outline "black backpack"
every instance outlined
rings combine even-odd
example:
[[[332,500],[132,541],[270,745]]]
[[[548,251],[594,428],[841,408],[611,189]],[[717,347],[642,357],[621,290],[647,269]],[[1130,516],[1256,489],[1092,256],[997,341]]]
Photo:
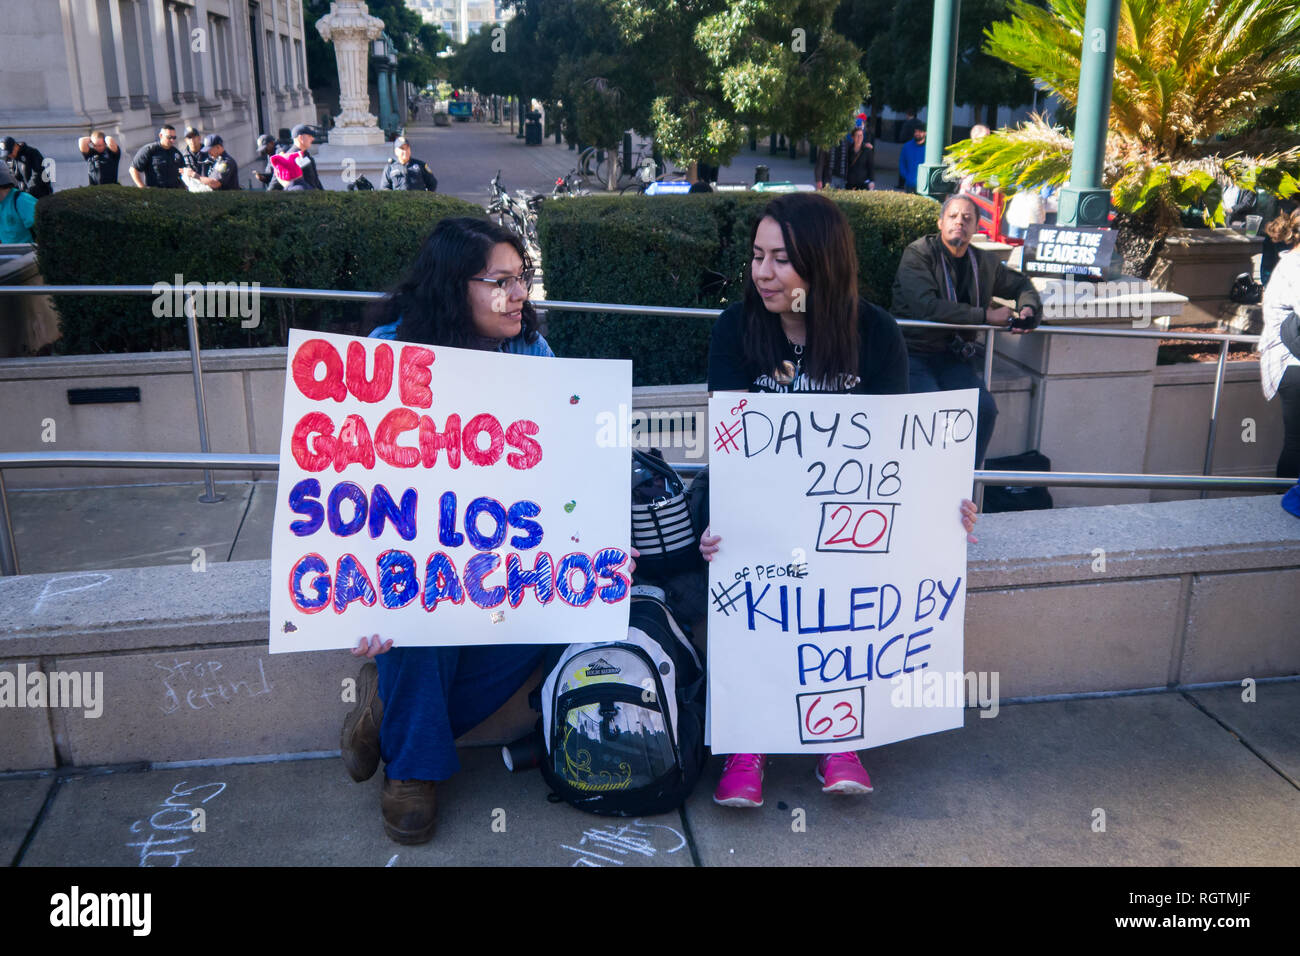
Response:
[[[623,816],[653,815],[681,807],[693,789],[706,759],[704,743],[705,668],[703,658],[675,620],[657,588],[641,586],[632,588],[628,635],[624,640],[557,647],[539,693],[542,716],[538,723],[542,774],[557,797],[578,808],[596,814]]]
[[[1053,500],[1047,488],[1040,486],[1003,486],[985,484],[982,511],[986,514],[1049,509],[1053,508]],[[1018,455],[986,460],[984,468],[989,471],[1033,471],[1046,472],[1051,470],[1051,460],[1035,449]]]
[[[631,543],[639,552],[637,559],[638,575],[661,578],[697,568],[703,562],[697,547],[702,527],[696,527],[683,482],[657,449],[651,449],[649,454],[636,450],[632,451]]]

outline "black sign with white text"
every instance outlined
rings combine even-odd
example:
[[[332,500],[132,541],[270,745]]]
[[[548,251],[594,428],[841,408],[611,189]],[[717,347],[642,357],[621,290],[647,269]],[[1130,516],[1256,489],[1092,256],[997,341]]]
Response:
[[[1062,276],[1072,275],[1078,278],[1097,279],[1112,278],[1118,274],[1118,264],[1112,265],[1116,234],[1114,230],[1105,228],[1046,225],[1034,225],[1029,227],[1025,237],[1022,272],[1027,275]]]

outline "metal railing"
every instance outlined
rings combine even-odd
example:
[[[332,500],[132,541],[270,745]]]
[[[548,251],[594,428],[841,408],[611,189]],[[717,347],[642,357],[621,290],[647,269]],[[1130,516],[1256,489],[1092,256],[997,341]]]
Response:
[[[982,473],[978,474],[1008,474],[1013,477],[1039,476],[1034,480],[999,480],[997,484],[1074,485],[1088,487],[1172,487],[1209,489],[1226,487],[1263,489],[1275,487],[1278,479],[1210,477],[1216,437],[1218,415],[1228,350],[1232,342],[1257,344],[1259,336],[1241,334],[1168,332],[1156,329],[1041,326],[1029,334],[1148,338],[1219,342],[1220,347],[1209,414],[1209,427],[1202,475],[1217,482],[1235,482],[1230,485],[1117,484],[1091,481],[1100,478],[1185,480],[1196,476],[1161,476],[1077,474],[1078,482],[1047,480],[1064,477],[1064,473]],[[0,295],[183,295],[201,454],[211,455],[195,295],[203,295],[208,284],[192,283],[182,286],[160,283],[149,285],[66,285],[0,286]],[[596,312],[622,315],[717,318],[722,309],[664,307],[538,299],[534,304],[539,312]],[[264,297],[363,303],[382,301],[387,293],[258,286],[257,294]],[[938,323],[921,320],[898,319],[899,326],[932,329],[945,328],[963,331],[985,332],[984,386],[991,388],[997,327]],[[260,466],[202,464],[205,490],[199,500],[208,504],[223,500],[216,492],[212,469],[230,467],[253,471]],[[167,457],[148,452],[150,464],[129,465],[107,460],[93,460],[88,453],[72,453],[84,465],[96,464],[106,467],[197,467],[161,464]],[[3,467],[39,467],[1,463],[12,456],[0,454],[0,504],[4,509],[2,529],[10,541],[7,503],[4,499]],[[242,457],[252,460],[268,456],[214,456],[204,461],[229,461]],[[48,453],[48,462],[57,459],[69,466],[77,464],[56,453]],[[0,564],[3,559],[4,542],[0,540]],[[120,457],[120,453],[103,453]]]
[[[268,454],[230,454],[154,452],[0,452],[0,576],[19,574],[16,546],[3,476],[8,468],[90,467],[170,469],[204,469],[209,476],[213,470],[279,471],[279,456]],[[1040,472],[975,470],[974,479],[977,485],[1115,488],[1142,488],[1172,490],[1230,490],[1262,492],[1287,490],[1294,482],[1290,479],[1251,477]],[[673,467],[685,477],[694,477],[706,466],[703,462],[673,463]]]

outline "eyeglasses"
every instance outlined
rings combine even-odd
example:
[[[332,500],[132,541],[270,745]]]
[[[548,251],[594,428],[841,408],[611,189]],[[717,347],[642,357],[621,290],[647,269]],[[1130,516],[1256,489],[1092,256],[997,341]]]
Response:
[[[520,275],[497,278],[485,277],[471,277],[471,281],[475,281],[494,284],[499,291],[506,291],[516,283],[520,285],[525,295],[530,293],[536,270],[526,269]]]

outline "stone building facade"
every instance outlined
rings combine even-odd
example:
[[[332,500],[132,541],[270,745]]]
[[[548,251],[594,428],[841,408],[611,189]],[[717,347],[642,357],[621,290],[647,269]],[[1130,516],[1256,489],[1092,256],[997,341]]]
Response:
[[[305,29],[302,0],[0,0],[0,133],[29,143],[55,162],[55,191],[86,184],[86,168],[75,142],[92,129],[101,129],[121,142],[124,156],[118,181],[129,186],[128,157],[156,137],[158,126],[169,122],[181,136],[188,125],[220,136],[241,167],[241,185],[246,186],[258,135],[316,121],[317,115],[306,73]]]

